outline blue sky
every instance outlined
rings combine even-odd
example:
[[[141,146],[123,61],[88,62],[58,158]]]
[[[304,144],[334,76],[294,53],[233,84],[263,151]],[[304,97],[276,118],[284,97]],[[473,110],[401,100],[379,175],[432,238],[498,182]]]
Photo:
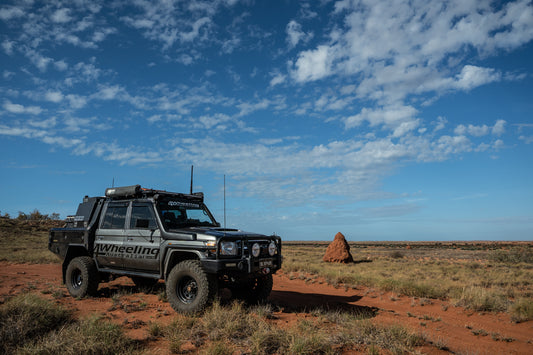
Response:
[[[251,0],[177,1],[83,1],[3,1],[0,9],[0,181],[2,188],[0,211],[14,216],[37,208],[43,213],[74,214],[83,195],[102,195],[107,187],[140,184],[144,187],[188,192],[190,165],[195,167],[195,191],[205,191],[206,201],[219,221],[223,221],[223,179],[226,175],[227,226],[269,234],[274,232],[288,240],[330,240],[340,230],[349,240],[533,240],[533,6],[531,1],[492,2],[486,1],[255,1]]]

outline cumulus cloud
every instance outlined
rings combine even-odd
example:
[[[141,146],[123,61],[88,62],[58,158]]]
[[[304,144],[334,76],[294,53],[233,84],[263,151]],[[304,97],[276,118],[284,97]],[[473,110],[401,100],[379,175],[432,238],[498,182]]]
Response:
[[[503,79],[502,74],[493,69],[467,65],[461,66],[457,65],[465,50],[469,49],[487,55],[503,48],[508,49],[514,48],[533,39],[533,10],[526,0],[508,3],[500,8],[478,2],[453,1],[444,6],[438,1],[420,1],[401,3],[390,1],[369,1],[357,2],[347,1],[337,2],[335,6],[337,15],[343,15],[345,26],[341,28],[335,27],[329,35],[330,41],[300,52],[295,61],[291,63],[292,77],[297,82],[315,81],[330,76],[349,76],[362,79],[357,91],[359,98],[383,101],[403,100],[408,94],[420,94],[453,89],[467,90]]]
[[[332,73],[333,55],[334,50],[330,47],[323,45],[316,48],[318,49],[305,51],[300,53],[299,56],[294,65],[295,68],[292,72],[292,77],[298,82],[314,81],[328,76]]]

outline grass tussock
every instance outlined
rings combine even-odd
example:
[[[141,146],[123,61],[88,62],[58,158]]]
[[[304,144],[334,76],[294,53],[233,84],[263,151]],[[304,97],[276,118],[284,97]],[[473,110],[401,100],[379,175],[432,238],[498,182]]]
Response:
[[[357,263],[348,264],[324,263],[322,259],[328,243],[289,244],[284,246],[284,261],[283,270],[289,277],[302,279],[308,282],[326,282],[337,287],[350,287],[365,286],[406,296],[427,299],[445,299],[453,301],[457,305],[478,311],[500,312],[505,310],[510,314],[526,313],[518,305],[512,308],[515,299],[526,299],[519,304],[533,303],[533,247],[530,243],[517,246],[493,243],[471,243],[442,245],[438,243],[415,245],[411,248],[402,247],[396,244],[376,243],[368,245],[351,244],[351,251]],[[515,314],[514,320],[522,317]]]
[[[52,303],[32,294],[22,294],[11,299],[0,307],[0,348],[0,352],[7,353],[16,348],[19,344],[23,344],[32,339],[43,336],[52,330],[63,326],[71,321],[71,312],[64,308],[53,304]]]
[[[468,309],[471,309],[475,311],[490,312],[501,312],[507,310],[510,303],[505,295],[500,293],[488,291],[487,289],[480,287],[472,286],[470,287],[465,287],[462,292],[459,298],[455,303],[456,306],[462,306]]]
[[[242,303],[236,302],[229,305],[215,303],[200,316],[190,316],[178,315],[172,324],[164,328],[162,336],[169,340],[169,350],[173,353],[186,353],[191,343],[202,353],[217,354],[240,353],[263,354],[337,354],[349,349],[358,349],[362,351],[369,347],[374,347],[394,353],[411,352],[424,342],[422,338],[400,326],[376,326],[352,312],[317,310],[311,311],[312,317],[299,320],[287,327],[279,327],[272,321],[272,313],[263,307],[246,308]]]
[[[489,259],[496,262],[509,263],[509,264],[526,263],[533,264],[533,249],[525,247],[517,247],[507,250],[498,250],[492,251],[489,255]]]
[[[80,321],[74,320],[70,311],[51,302],[31,294],[24,294],[13,298],[0,307],[0,352],[10,354],[97,354],[132,353],[136,348],[136,343],[124,335],[120,326],[96,318]]]
[[[37,220],[13,219],[0,217],[0,261],[32,263],[60,263],[60,259],[48,250],[48,235],[50,228],[59,227],[64,223],[62,221],[52,220]]]
[[[520,298],[513,303],[510,308],[511,317],[512,321],[517,322],[523,322],[533,320],[533,299]]]
[[[38,341],[26,344],[18,349],[17,353],[22,354],[66,354],[70,355],[83,354],[127,354],[136,352],[138,347],[135,341],[125,336],[122,329],[119,325],[94,317],[88,319],[73,323],[67,327],[63,327],[52,332]]]

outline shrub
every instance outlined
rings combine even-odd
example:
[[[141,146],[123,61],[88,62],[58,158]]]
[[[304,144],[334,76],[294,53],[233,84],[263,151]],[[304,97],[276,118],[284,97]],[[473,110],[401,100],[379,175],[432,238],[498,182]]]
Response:
[[[530,298],[520,298],[510,306],[511,319],[515,322],[522,322],[526,321],[533,320],[533,300]]]
[[[533,263],[533,249],[525,247],[516,247],[509,250],[499,250],[493,251],[489,254],[488,258],[493,261],[507,263],[521,263],[519,262],[528,263]]]

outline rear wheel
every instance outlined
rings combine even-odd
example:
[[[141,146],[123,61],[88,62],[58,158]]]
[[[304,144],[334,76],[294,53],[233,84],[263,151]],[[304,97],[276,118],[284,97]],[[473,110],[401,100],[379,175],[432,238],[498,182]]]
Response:
[[[72,297],[81,298],[88,295],[95,296],[98,288],[99,280],[97,269],[93,259],[87,256],[80,256],[82,257],[77,257],[71,260],[67,268],[65,277],[66,285],[68,291]]]
[[[204,309],[212,300],[216,293],[216,284],[211,280],[203,269],[199,261],[193,260],[187,260],[176,265],[169,274],[166,283],[166,291],[168,300],[175,311],[182,313],[191,314],[196,313]]]

